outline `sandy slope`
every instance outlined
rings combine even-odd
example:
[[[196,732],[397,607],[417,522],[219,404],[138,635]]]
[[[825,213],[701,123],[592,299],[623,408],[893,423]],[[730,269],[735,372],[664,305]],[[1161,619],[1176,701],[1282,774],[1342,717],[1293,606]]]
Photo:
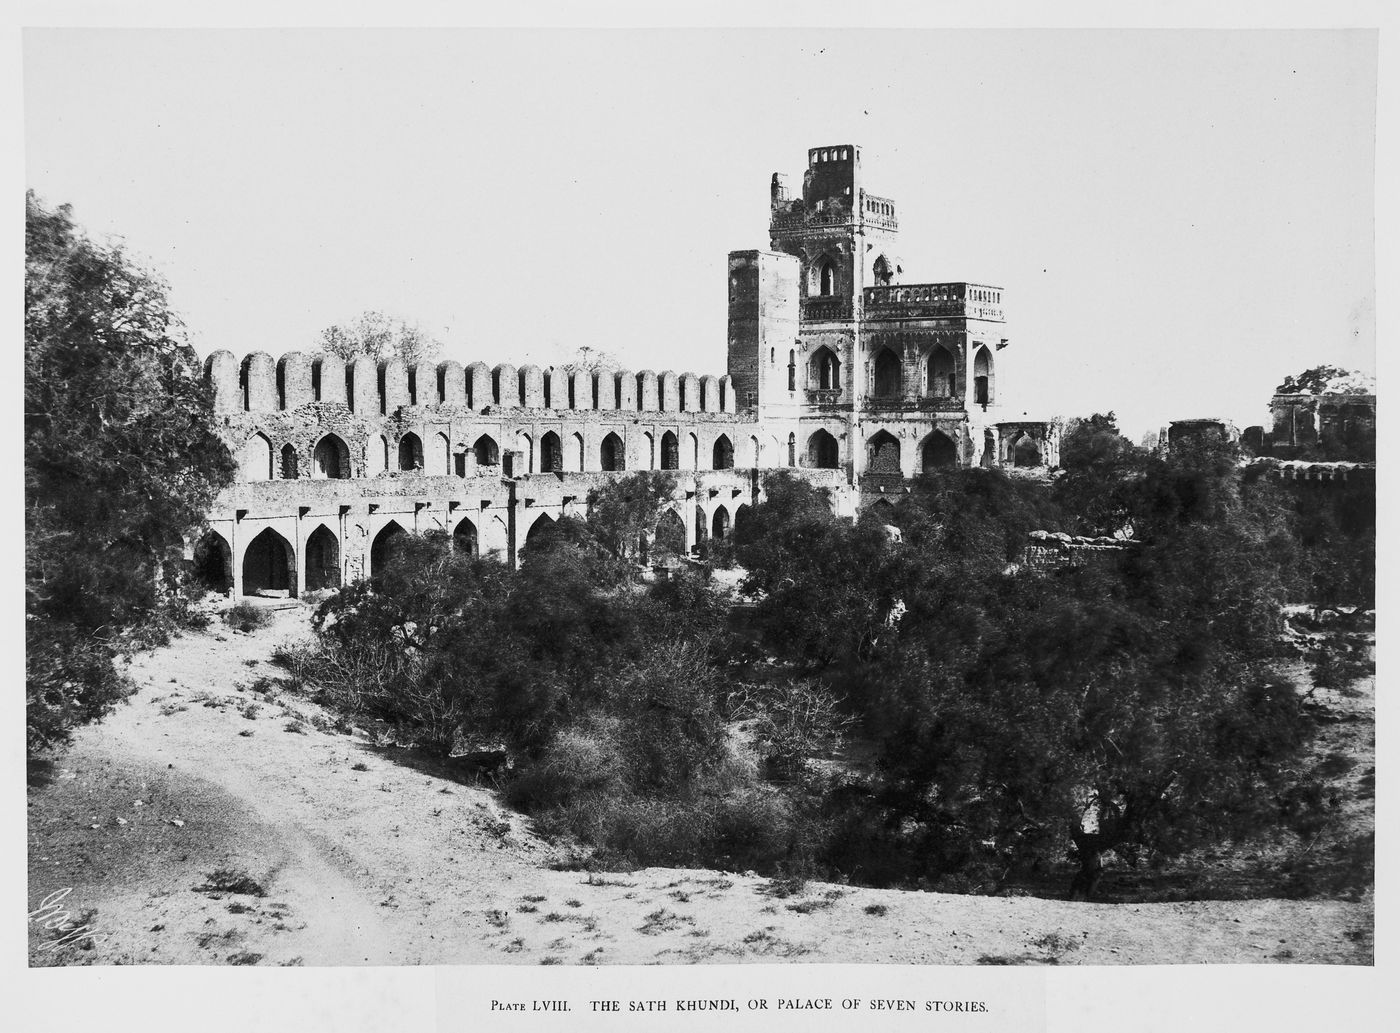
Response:
[[[667,868],[600,877],[548,868],[556,853],[488,791],[426,775],[357,735],[285,730],[291,715],[245,688],[259,675],[277,673],[266,661],[273,645],[305,632],[304,611],[282,611],[272,626],[247,637],[219,626],[140,658],[131,669],[141,691],[102,725],[83,730],[71,751],[30,785],[30,909],[67,888],[72,891],[30,922],[31,963],[377,964],[742,962],[747,961],[966,963],[985,961],[1087,963],[1262,962],[1371,963],[1372,903],[1264,901],[1110,905],[857,889],[813,883],[798,896],[778,897],[766,878]],[[266,895],[211,891],[208,877],[220,869],[250,875]],[[91,926],[63,943],[63,920]],[[316,707],[285,697],[282,703],[309,718]]]

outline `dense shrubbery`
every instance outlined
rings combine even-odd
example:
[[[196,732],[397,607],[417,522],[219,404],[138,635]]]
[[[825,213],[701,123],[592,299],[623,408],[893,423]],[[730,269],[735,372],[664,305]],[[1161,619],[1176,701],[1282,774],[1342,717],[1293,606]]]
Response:
[[[26,199],[25,360],[25,439],[27,706],[28,745],[31,752],[63,746],[77,725],[99,718],[127,694],[113,661],[122,650],[159,641],[182,619],[186,609],[180,552],[185,533],[201,521],[216,492],[233,477],[234,461],[214,431],[211,405],[197,358],[167,306],[164,285],[132,264],[120,248],[93,243],[76,227],[66,206],[49,211],[30,193]]]

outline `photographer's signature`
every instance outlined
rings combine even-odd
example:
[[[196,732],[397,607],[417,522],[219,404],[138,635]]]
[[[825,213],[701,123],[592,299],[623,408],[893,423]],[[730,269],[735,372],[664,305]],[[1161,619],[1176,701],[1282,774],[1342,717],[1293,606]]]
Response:
[[[91,938],[95,941],[107,938],[100,934],[97,927],[62,905],[73,890],[69,887],[49,893],[40,903],[39,907],[29,913],[29,923],[48,931],[55,937],[41,946],[39,950],[53,951],[84,938]]]

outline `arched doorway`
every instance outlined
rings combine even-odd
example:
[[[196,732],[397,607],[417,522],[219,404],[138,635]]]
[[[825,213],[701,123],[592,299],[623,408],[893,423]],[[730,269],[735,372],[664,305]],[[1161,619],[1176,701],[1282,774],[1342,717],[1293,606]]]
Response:
[[[733,529],[736,535],[740,534],[747,525],[752,515],[752,508],[747,504],[742,504],[738,506],[734,516]]]
[[[833,296],[836,292],[836,265],[830,258],[822,258],[818,263],[816,273],[815,282],[819,295],[823,297]]]
[[[732,469],[734,465],[734,448],[728,436],[722,434],[715,441],[712,452],[712,468],[716,470]]]
[[[298,479],[298,459],[295,447],[289,443],[284,445],[281,451],[281,479]]]
[[[889,263],[884,255],[880,255],[876,260],[872,268],[874,285],[879,286],[887,286],[891,284],[892,280],[892,271]]]
[[[867,446],[868,450],[867,473],[900,476],[902,472],[899,440],[887,431],[881,430],[870,438]]]
[[[540,452],[540,471],[546,473],[563,472],[563,458],[559,436],[551,430],[541,436],[539,444]]]
[[[407,532],[396,521],[391,521],[378,532],[372,543],[370,554],[370,576],[380,576],[397,558],[401,552]]]
[[[569,470],[575,472],[582,472],[586,469],[585,454],[585,443],[583,437],[580,433],[575,432],[570,438]]]
[[[877,398],[887,399],[898,398],[902,393],[902,364],[898,356],[888,348],[883,348],[877,355],[872,366],[873,372],[872,395]]]
[[[197,582],[207,590],[222,595],[228,595],[232,588],[233,574],[231,550],[226,540],[218,532],[208,531],[197,544],[193,556],[194,575]]]
[[[830,348],[822,346],[814,352],[809,362],[808,387],[824,390],[836,390],[840,387],[839,370],[839,360]]]
[[[994,396],[993,361],[987,348],[984,346],[977,351],[974,363],[974,403],[985,406],[990,404]]]
[[[488,435],[481,435],[473,445],[473,450],[478,467],[485,466],[494,466],[499,464],[499,447],[493,438]]]
[[[697,543],[702,542],[709,537],[709,522],[702,507],[697,503],[694,512],[694,522],[696,539]]]
[[[340,547],[335,535],[323,523],[308,537],[305,552],[306,574],[306,586],[308,591],[318,591],[328,589],[336,589],[341,586]]]
[[[674,432],[668,431],[663,434],[661,445],[661,470],[679,470],[679,442]]]
[[[730,529],[730,516],[723,506],[715,508],[711,528],[713,540],[722,540],[728,537]]]
[[[809,465],[816,468],[829,469],[836,469],[839,465],[839,446],[835,437],[825,430],[819,429],[810,436],[808,444]]]
[[[257,535],[245,549],[242,565],[243,591],[244,596],[277,596],[294,597],[296,580],[293,550],[284,537],[269,527]]]
[[[416,434],[409,432],[400,439],[398,453],[399,471],[422,471],[424,463],[423,448],[421,440]]]
[[[600,447],[600,464],[603,471],[614,472],[626,470],[625,449],[621,438],[615,433],[611,432],[604,437]]]
[[[925,441],[922,451],[922,467],[925,473],[938,469],[955,467],[957,463],[957,446],[951,438],[939,431],[933,431]]]
[[[470,518],[464,517],[456,526],[453,531],[453,543],[456,550],[472,557],[479,555],[479,540],[476,526]]]
[[[787,446],[787,463],[788,467],[797,467],[796,440],[795,433],[790,433],[788,437]]]
[[[557,525],[555,520],[547,514],[540,514],[530,527],[526,535],[525,546],[539,545],[555,535],[557,531]]]
[[[350,464],[348,447],[343,440],[334,434],[327,434],[317,444],[314,451],[312,473],[313,478],[334,479],[346,479],[350,477]]]
[[[683,520],[674,510],[668,509],[659,518],[656,528],[653,545],[653,558],[659,558],[663,556],[679,556],[685,552],[685,530]]]
[[[270,440],[260,433],[252,436],[241,448],[239,456],[239,464],[243,479],[249,481],[273,480],[273,452]]]

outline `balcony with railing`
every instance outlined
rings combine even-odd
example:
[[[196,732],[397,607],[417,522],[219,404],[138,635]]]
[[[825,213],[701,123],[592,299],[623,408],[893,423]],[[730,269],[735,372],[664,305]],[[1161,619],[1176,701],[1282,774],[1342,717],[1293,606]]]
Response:
[[[852,305],[849,297],[833,296],[813,296],[801,300],[801,319],[805,322],[816,322],[850,320],[852,316]]]
[[[865,288],[863,296],[865,316],[869,319],[899,319],[941,317],[959,317],[1000,322],[1004,320],[1001,288],[962,282],[932,284],[905,284]]]

